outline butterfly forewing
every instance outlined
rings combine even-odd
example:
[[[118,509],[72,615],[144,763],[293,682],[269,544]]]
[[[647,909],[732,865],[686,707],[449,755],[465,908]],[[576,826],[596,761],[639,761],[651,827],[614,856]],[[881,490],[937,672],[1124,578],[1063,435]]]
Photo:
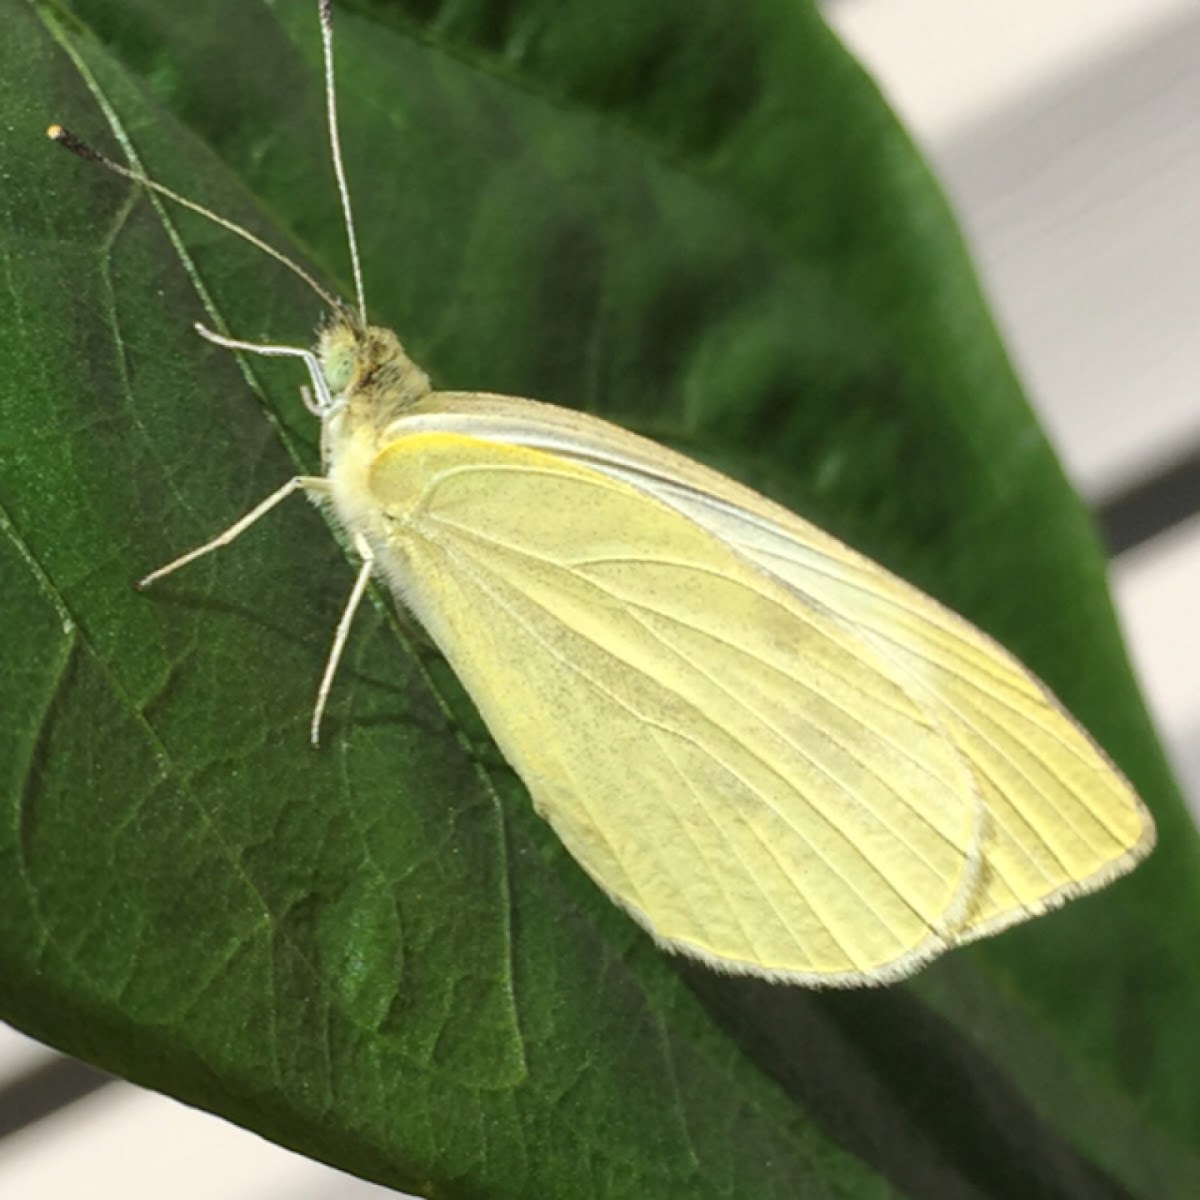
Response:
[[[971,900],[978,871],[981,807],[972,776],[953,743],[864,638],[818,604],[806,603],[687,516],[618,478],[548,451],[428,428],[419,412],[396,423],[370,474],[370,488],[392,523],[394,582],[438,641],[542,813],[586,870],[662,941],[725,968],[834,983],[893,977],[943,949]]]
[[[954,940],[969,941],[1034,915],[1058,901],[1098,887],[1132,867],[1153,846],[1153,821],[1124,778],[1045,687],[1011,654],[964,619],[802,519],[714,471],[595,418],[520,399],[441,394],[414,416],[414,427],[460,430],[504,444],[534,447],[619,482],[676,511],[785,590],[799,609],[848,630],[859,662],[915,701],[929,723],[948,738],[969,770],[984,807],[981,871],[969,907],[959,915]],[[797,644],[803,658],[809,651],[802,638]]]

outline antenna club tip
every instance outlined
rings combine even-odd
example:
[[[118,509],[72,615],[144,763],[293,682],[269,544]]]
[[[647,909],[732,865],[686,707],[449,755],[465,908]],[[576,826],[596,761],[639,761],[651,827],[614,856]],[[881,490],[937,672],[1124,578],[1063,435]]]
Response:
[[[108,169],[114,169],[123,174],[122,169],[114,166],[100,153],[94,149],[65,126],[56,122],[47,127],[46,134],[49,139],[82,159],[103,165]]]

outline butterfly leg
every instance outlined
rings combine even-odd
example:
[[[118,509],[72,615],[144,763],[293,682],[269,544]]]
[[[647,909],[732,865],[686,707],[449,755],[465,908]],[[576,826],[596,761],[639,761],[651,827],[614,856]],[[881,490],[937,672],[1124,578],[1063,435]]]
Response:
[[[299,389],[303,405],[308,412],[319,418],[324,414],[319,404],[314,398],[312,389],[307,385],[301,385]]]
[[[260,344],[230,338],[216,332],[197,322],[194,326],[196,332],[206,340],[221,347],[255,354],[266,357],[290,357],[302,360],[310,376],[316,398],[311,407],[306,399],[306,406],[319,415],[326,415],[335,409],[335,402],[329,390],[316,354],[309,349],[284,345]]]
[[[286,498],[296,492],[302,490],[312,495],[324,496],[329,494],[329,481],[322,476],[295,476],[245,515],[212,539],[180,556],[139,580],[136,586],[140,589],[144,589],[153,583],[211,552],[228,545]]]
[[[354,545],[361,559],[361,564],[349,598],[336,628],[334,638],[319,687],[310,727],[310,740],[314,746],[318,745],[320,724],[353,621],[370,579],[375,563],[375,555],[369,544],[361,534],[355,534]]]

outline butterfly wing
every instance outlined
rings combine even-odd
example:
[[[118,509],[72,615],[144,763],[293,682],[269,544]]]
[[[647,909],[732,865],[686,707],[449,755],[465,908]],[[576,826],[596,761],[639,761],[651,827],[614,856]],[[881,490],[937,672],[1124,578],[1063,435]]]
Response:
[[[1125,778],[1043,684],[999,644],[954,613],[872,562],[793,518],[786,527],[757,515],[708,505],[707,521],[743,553],[800,594],[835,608],[857,627],[947,730],[971,766],[988,815],[980,887],[958,934],[960,942],[985,936],[1105,884],[1130,869],[1153,848],[1153,820]],[[680,506],[699,518],[699,505],[687,495]]]
[[[1077,895],[1098,888],[1132,868],[1154,845],[1154,827],[1149,813],[1116,767],[1055,698],[1014,656],[964,619],[796,515],[714,471],[609,424],[559,409],[489,396],[477,427],[492,437],[547,447],[639,488],[696,522],[745,559],[778,580],[801,602],[835,613],[872,645],[884,668],[947,733],[972,771],[987,814],[979,886],[955,936],[963,942],[991,934]],[[456,398],[437,419],[455,422],[464,405]]]
[[[386,514],[389,532],[379,555],[393,584],[438,642],[543,815],[584,869],[662,943],[722,968],[808,983],[857,984],[895,979],[947,947],[975,892],[980,862],[981,808],[973,777],[954,743],[873,645],[829,611],[755,566],[701,524],[624,480],[553,452],[422,424],[428,410],[397,421],[369,474],[370,493]]]

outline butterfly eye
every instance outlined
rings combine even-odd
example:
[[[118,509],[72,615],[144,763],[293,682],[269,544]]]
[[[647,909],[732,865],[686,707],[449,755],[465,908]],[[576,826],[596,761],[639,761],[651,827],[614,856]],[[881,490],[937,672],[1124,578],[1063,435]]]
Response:
[[[338,345],[324,348],[320,356],[322,374],[331,394],[337,396],[345,392],[353,382],[357,371],[356,356],[350,345]]]

